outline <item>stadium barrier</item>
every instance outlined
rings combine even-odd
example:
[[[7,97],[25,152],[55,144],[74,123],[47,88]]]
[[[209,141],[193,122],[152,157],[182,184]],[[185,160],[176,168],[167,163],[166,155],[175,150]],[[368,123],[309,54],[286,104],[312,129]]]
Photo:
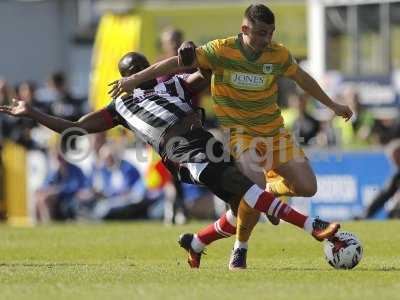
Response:
[[[295,197],[291,199],[292,203],[302,211],[314,216],[332,220],[348,220],[360,215],[384,185],[394,171],[394,169],[384,152],[380,150],[374,151],[351,151],[347,152],[335,151],[308,151],[307,155],[310,159],[312,167],[317,176],[318,190],[316,194],[311,199],[305,198]],[[380,218],[385,218],[387,213],[383,210],[375,217]]]
[[[312,216],[319,216],[326,219],[347,220],[359,215],[385,183],[394,170],[383,150],[372,151],[337,152],[322,150],[306,150],[308,157],[317,176],[318,190],[315,196],[311,198],[305,198],[295,197],[290,200],[295,207]],[[15,225],[28,225],[34,223],[34,193],[42,184],[49,169],[50,164],[47,157],[41,151],[26,151],[20,146],[10,143],[6,143],[3,152],[4,167],[7,171],[5,175],[5,184],[6,210],[9,223]],[[136,165],[143,175],[147,163],[137,159],[134,149],[128,149],[123,157]],[[87,173],[91,164],[89,157],[79,165]],[[386,217],[386,212],[384,208],[376,217],[381,219]]]

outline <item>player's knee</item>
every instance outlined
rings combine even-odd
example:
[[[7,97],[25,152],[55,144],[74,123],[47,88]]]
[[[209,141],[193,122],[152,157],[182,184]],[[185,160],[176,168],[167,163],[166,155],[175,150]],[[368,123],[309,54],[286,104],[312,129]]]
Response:
[[[315,195],[317,191],[317,187],[315,186],[312,186],[308,187],[305,189],[304,196],[307,197],[311,197]]]
[[[311,197],[315,195],[317,191],[317,185],[316,181],[311,181],[309,182],[303,183],[296,193],[299,194],[299,196],[307,197]]]

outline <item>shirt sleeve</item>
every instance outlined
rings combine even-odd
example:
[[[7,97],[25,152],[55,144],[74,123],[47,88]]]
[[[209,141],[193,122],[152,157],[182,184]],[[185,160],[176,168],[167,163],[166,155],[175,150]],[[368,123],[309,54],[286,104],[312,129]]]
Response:
[[[204,45],[197,48],[196,49],[196,56],[198,64],[200,68],[212,70],[215,69],[218,64],[218,60],[219,60],[221,48],[221,44],[220,40],[213,40]]]
[[[298,69],[298,65],[296,60],[289,51],[285,48],[286,52],[287,52],[286,59],[283,64],[282,68],[282,72],[281,75],[284,76],[290,76],[294,75],[297,71]]]
[[[115,100],[114,98],[106,107],[101,110],[103,117],[106,123],[113,127],[118,125],[122,125],[125,126],[126,124],[125,120],[122,117],[118,112],[116,109]]]

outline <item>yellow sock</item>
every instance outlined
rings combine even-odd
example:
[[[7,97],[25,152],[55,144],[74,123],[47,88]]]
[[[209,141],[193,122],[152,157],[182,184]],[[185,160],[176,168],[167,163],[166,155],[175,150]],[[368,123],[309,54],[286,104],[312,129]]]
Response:
[[[286,181],[286,180],[282,178],[282,179],[272,181],[267,184],[268,188],[268,191],[272,193],[276,196],[278,197],[281,196],[294,196],[295,194],[293,190],[290,186]]]
[[[256,210],[250,207],[246,202],[242,200],[239,205],[238,212],[237,221],[236,240],[240,241],[241,242],[246,242],[249,240],[251,233],[253,229],[257,223],[258,222],[260,213]]]

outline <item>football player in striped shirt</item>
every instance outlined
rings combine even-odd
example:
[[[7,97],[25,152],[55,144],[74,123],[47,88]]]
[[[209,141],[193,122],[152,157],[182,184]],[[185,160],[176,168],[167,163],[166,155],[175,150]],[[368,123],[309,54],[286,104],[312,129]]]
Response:
[[[236,160],[241,171],[257,184],[276,196],[295,196],[312,197],[317,191],[316,177],[304,153],[294,142],[291,136],[285,129],[281,112],[277,104],[277,79],[282,76],[291,78],[310,95],[331,109],[337,115],[349,120],[353,114],[348,106],[335,103],[309,74],[300,68],[287,48],[281,44],[275,43],[272,39],[275,28],[275,17],[272,11],[263,4],[251,5],[246,9],[239,34],[225,39],[214,40],[193,50],[194,59],[189,68],[198,67],[212,72],[211,91],[214,102],[214,110],[222,128],[229,132],[230,149]],[[237,237],[231,257],[230,268],[246,268],[247,242],[260,214],[243,201],[239,210],[237,224]],[[179,70],[178,56],[153,65],[145,71],[128,78],[120,80],[113,92],[115,96],[125,91],[130,91],[144,80]],[[228,232],[217,231],[218,227],[210,224],[207,237],[199,238],[199,234],[193,237],[203,246],[224,235],[229,235],[234,231]],[[266,174],[277,174],[279,179],[266,184]],[[279,219],[269,216],[272,223],[279,224]]]

